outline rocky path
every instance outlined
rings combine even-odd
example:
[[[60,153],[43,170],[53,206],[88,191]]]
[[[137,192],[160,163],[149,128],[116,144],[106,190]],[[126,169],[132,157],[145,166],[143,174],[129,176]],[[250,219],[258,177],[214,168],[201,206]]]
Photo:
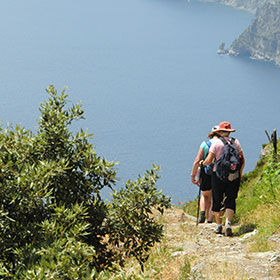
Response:
[[[196,226],[196,220],[194,217],[187,215],[180,209],[173,208],[166,213],[168,221],[166,224],[166,234],[167,242],[174,248],[173,258],[178,259],[187,257],[191,264],[191,274],[188,279],[211,280],[209,279],[254,280],[260,279],[271,280],[280,279],[280,235],[275,235],[270,238],[270,242],[273,246],[272,251],[262,252],[252,252],[252,245],[255,241],[256,230],[241,236],[234,235],[233,237],[227,237],[223,235],[218,235],[214,233],[216,227],[216,223],[210,224],[207,223]]]

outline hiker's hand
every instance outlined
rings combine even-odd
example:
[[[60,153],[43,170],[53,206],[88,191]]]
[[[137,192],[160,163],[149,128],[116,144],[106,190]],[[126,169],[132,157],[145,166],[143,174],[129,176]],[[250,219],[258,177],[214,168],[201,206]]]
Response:
[[[192,177],[192,183],[199,186],[200,184],[199,180],[196,180],[195,177]]]
[[[191,180],[193,184],[197,184],[196,179],[195,181],[195,176],[191,176]]]

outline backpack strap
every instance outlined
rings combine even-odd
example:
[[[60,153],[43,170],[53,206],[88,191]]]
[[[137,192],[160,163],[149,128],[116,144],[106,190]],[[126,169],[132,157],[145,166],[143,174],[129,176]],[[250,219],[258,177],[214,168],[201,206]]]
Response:
[[[212,143],[211,144],[210,140],[206,140],[205,142],[207,145],[209,149],[210,147]]]
[[[208,148],[207,153],[205,149],[205,152],[204,150],[205,155],[203,155],[203,159],[205,159],[207,156],[209,152],[210,147],[212,143],[208,140],[206,140],[204,141]],[[206,149],[206,147],[204,148]]]
[[[222,141],[224,145],[228,145],[228,143],[224,137],[222,136],[221,136],[218,138]]]
[[[229,144],[226,139],[222,136],[219,137],[219,139],[225,144],[223,145],[228,145]],[[230,144],[234,144],[235,140],[235,138],[231,137]]]

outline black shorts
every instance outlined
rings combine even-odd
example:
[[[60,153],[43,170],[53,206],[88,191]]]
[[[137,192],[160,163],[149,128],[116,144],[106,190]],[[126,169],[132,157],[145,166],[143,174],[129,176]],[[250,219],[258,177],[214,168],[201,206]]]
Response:
[[[200,179],[200,189],[203,191],[211,190],[212,186],[211,177],[211,175],[209,175],[205,174],[204,169],[205,168],[201,168]]]
[[[240,183],[240,178],[230,182],[224,182],[219,179],[216,174],[216,172],[213,172],[212,177],[212,196],[213,200],[212,211],[217,212],[219,212],[221,209],[223,207],[234,210],[235,213],[236,207],[236,197],[237,199]]]

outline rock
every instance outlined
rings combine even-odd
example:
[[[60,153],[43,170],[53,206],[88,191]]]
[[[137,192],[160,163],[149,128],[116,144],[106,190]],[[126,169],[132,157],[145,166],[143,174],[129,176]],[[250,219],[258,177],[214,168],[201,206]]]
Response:
[[[183,212],[179,220],[180,222],[184,222],[188,219],[187,215]]]
[[[246,233],[241,239],[240,237],[241,241],[243,241],[257,234],[258,231],[256,229],[252,232]]]
[[[178,252],[174,252],[171,256],[172,257],[183,256],[187,254],[186,252],[182,251],[176,251]]]
[[[259,261],[259,263],[263,264],[267,264],[265,265],[270,266],[269,262],[275,262],[279,260],[279,255],[272,251],[269,251],[265,252],[256,252],[248,254],[251,255],[249,256]]]
[[[220,45],[218,50],[217,53],[221,55],[222,54],[227,54],[228,51],[225,49],[225,44],[223,41]]]
[[[202,280],[205,279],[202,274],[201,272],[202,272],[204,267],[202,262],[197,263],[195,266],[194,265],[191,269],[191,275],[194,275],[188,279],[198,279]]]
[[[270,258],[270,262],[280,262],[280,256],[278,255],[274,255]]]

